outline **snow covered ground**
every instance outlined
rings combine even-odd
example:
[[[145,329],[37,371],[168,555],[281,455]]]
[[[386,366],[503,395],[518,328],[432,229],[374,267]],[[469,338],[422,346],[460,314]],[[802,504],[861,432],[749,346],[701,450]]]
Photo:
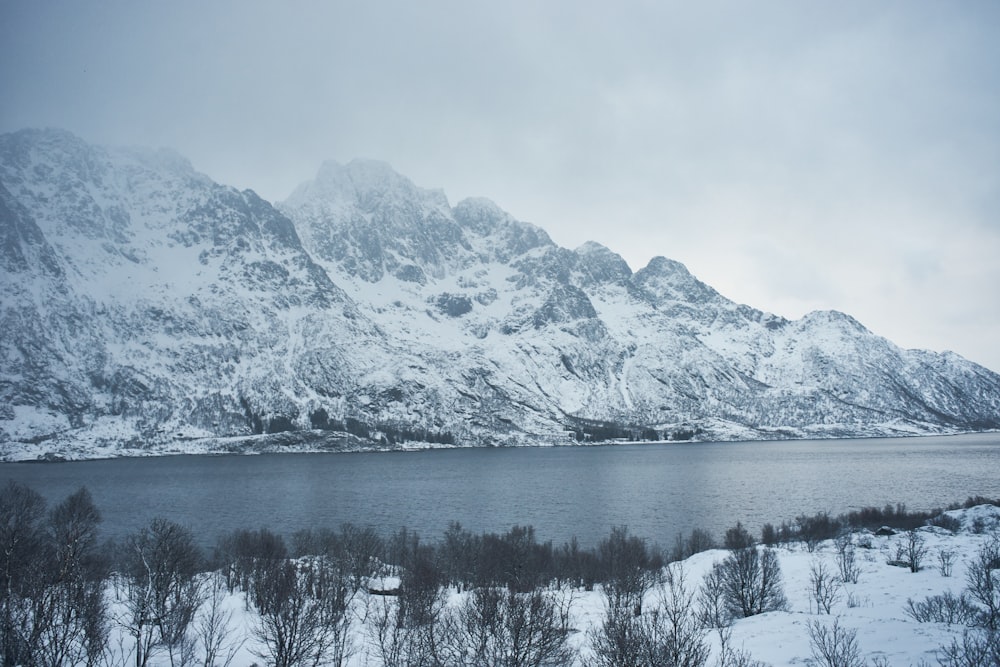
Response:
[[[829,614],[819,613],[810,591],[810,571],[816,563],[823,562],[831,573],[837,573],[837,547],[831,540],[808,547],[804,542],[777,547],[789,610],[772,612],[734,622],[730,646],[746,651],[753,659],[773,665],[805,665],[811,656],[808,623],[812,621],[856,631],[857,644],[866,660],[894,666],[937,664],[936,650],[962,635],[963,626],[917,622],[906,613],[907,598],[918,600],[950,591],[957,595],[966,587],[966,569],[981,546],[1000,532],[1000,508],[984,505],[947,513],[961,522],[961,528],[954,533],[934,526],[917,530],[928,550],[922,571],[917,572],[887,563],[895,557],[896,545],[908,537],[904,532],[889,537],[862,533],[853,535],[861,573],[857,583],[844,583]],[[589,631],[601,622],[605,607],[601,591],[572,591],[571,644],[577,655],[575,665],[590,664]],[[382,665],[374,646],[370,628],[361,619],[367,612],[391,599],[362,592],[355,599],[350,643],[353,653],[346,664],[356,667],[374,667]],[[247,638],[234,653],[231,665],[267,664],[260,654],[263,648],[252,636],[255,614],[246,610],[242,593],[224,596],[223,609],[232,612],[232,638]],[[729,553],[721,549],[696,554],[682,563],[689,589],[699,587],[705,574]],[[944,576],[939,569],[938,554],[943,550],[955,552],[954,566],[950,576]],[[714,647],[708,665],[716,664],[718,641],[716,631],[706,631],[705,638]],[[449,591],[449,605],[459,605],[466,595]],[[129,642],[119,643],[120,635],[112,634],[112,644],[127,652]],[[150,664],[169,664],[166,652],[154,657]],[[394,588],[392,581],[383,583],[383,588]]]

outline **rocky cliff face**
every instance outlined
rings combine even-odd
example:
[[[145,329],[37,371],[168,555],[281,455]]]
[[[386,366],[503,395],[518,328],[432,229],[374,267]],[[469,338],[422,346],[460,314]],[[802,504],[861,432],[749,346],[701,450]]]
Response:
[[[0,312],[0,455],[45,451],[84,456],[95,447],[161,450],[177,447],[178,439],[231,437],[291,431],[351,434],[356,444],[410,440],[464,444],[543,442],[606,437],[791,437],[943,432],[1000,427],[1000,376],[954,355],[902,350],[841,313],[822,312],[791,321],[733,303],[691,275],[680,263],[658,257],[636,273],[613,251],[592,242],[574,250],[557,247],[538,227],[515,220],[486,199],[470,199],[451,207],[442,193],[419,188],[381,162],[324,163],[317,176],[275,207],[256,196],[214,183],[173,153],[95,148],[62,131],[25,131],[0,137],[0,239],[4,297]]]

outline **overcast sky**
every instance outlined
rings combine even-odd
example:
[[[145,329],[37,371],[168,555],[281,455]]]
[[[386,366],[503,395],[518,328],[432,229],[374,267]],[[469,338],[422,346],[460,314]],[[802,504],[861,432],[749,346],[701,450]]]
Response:
[[[49,126],[65,128],[96,144],[173,147],[216,181],[254,190],[271,202],[284,199],[326,159],[378,158],[387,161],[420,186],[443,189],[453,204],[466,196],[487,196],[518,218],[538,224],[565,247],[595,239],[624,256],[634,270],[658,254],[683,262],[697,276],[734,300],[795,319],[814,309],[840,309],[901,346],[954,351],[1000,372],[1000,1],[766,2],[398,1],[317,2],[0,0],[0,131]]]

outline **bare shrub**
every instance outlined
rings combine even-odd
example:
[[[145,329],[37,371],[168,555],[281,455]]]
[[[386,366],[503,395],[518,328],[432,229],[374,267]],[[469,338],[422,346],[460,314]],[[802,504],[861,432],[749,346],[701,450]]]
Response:
[[[840,576],[842,583],[848,583],[857,584],[860,578],[860,567],[857,561],[855,548],[852,539],[851,535],[843,535],[836,538],[835,543],[837,551],[837,559]]]
[[[421,544],[416,534],[403,529],[389,540],[390,556],[401,572],[398,596],[378,596],[377,600],[369,600],[369,611],[374,612],[369,619],[369,633],[384,664],[389,665],[403,664],[408,665],[435,664],[440,661],[442,648],[447,642],[444,637],[446,625],[443,621],[445,602],[443,585],[445,578],[438,566],[433,547]]]
[[[942,667],[995,667],[1000,664],[1000,632],[993,630],[974,629],[964,631],[961,641],[955,639],[948,645],[940,648],[937,652],[938,664]]]
[[[957,532],[961,527],[961,521],[955,517],[944,513],[942,513],[933,517],[927,521],[927,525],[943,528],[953,533]]]
[[[938,570],[942,577],[949,577],[952,575],[954,563],[957,555],[955,550],[942,548],[937,551]]]
[[[866,606],[870,606],[870,600],[867,596],[862,598],[852,592],[848,591],[846,601],[847,608],[856,608]]]
[[[717,667],[767,667],[767,664],[753,659],[751,655],[747,651],[742,648],[737,648],[732,645],[732,626],[717,628],[720,645],[716,663]]]
[[[399,599],[393,596],[375,596],[369,599],[369,610],[366,625],[377,655],[383,665],[426,665],[453,664],[458,660],[454,643],[452,619],[444,612],[443,595],[439,595],[440,604],[435,604],[433,616],[425,616],[422,624],[407,622],[406,615],[400,605]]]
[[[591,629],[590,641],[594,656],[594,666],[599,667],[617,667],[623,665],[639,665],[641,646],[640,626],[636,617],[629,608],[613,604],[606,600],[604,617],[600,626]]]
[[[925,539],[915,531],[906,532],[906,538],[895,543],[894,556],[886,562],[890,565],[908,568],[911,572],[915,573],[921,570],[923,561],[928,552]]]
[[[808,663],[817,667],[865,667],[865,662],[861,655],[856,638],[856,631],[844,628],[835,620],[833,624],[829,626],[815,621],[809,621],[807,626],[810,639],[811,657]]]
[[[975,623],[979,613],[978,609],[969,600],[964,593],[957,596],[949,592],[939,595],[929,596],[922,601],[914,601],[908,597],[906,607],[904,611],[917,622],[932,622],[936,623],[969,625]]]
[[[906,556],[911,572],[915,573],[922,569],[922,563],[928,552],[925,539],[914,530],[908,532],[906,542]]]
[[[572,663],[572,652],[567,643],[567,636],[561,627],[557,605],[550,595],[538,590],[527,593],[521,593],[506,589],[475,589],[459,611],[453,639],[461,664],[488,665],[500,665],[514,667],[566,665]]]
[[[824,511],[811,517],[801,516],[796,519],[799,539],[805,542],[808,552],[813,552],[822,541],[836,537],[841,530],[841,524],[839,520],[831,517]]]

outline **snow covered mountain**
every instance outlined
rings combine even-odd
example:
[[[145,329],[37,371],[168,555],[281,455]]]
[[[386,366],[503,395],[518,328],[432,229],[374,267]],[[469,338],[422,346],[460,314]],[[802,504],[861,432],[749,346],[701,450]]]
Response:
[[[0,135],[0,224],[4,297],[0,312],[0,454],[11,458],[42,451],[72,456],[121,448],[165,451],[191,439],[210,438],[209,450],[235,446],[226,437],[299,431],[271,442],[312,441],[322,448],[419,441],[453,444],[508,444],[608,438],[755,438],[902,434],[1000,428],[1000,376],[955,355],[902,350],[839,312],[817,312],[794,322],[731,302],[672,260],[658,258],[634,273],[621,257],[595,242],[573,250],[557,247],[541,228],[515,220],[487,199],[470,199],[451,206],[442,192],[419,188],[381,162],[324,163],[317,176],[275,207],[253,194],[216,184],[174,153],[96,148],[65,132],[48,130]]]

